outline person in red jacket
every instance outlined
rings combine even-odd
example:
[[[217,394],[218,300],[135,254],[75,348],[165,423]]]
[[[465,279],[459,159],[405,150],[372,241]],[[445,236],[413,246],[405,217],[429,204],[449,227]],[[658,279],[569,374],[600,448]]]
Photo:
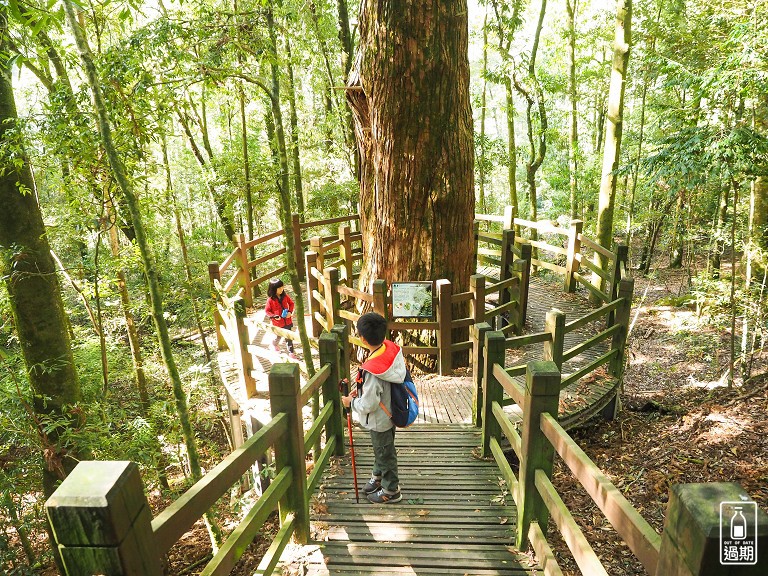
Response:
[[[266,316],[271,319],[272,324],[277,327],[291,330],[293,327],[292,317],[294,309],[294,302],[284,290],[284,283],[278,277],[270,280],[267,292],[268,298],[265,308]],[[285,338],[289,358],[296,359],[294,351],[293,341],[289,338]],[[282,336],[277,335],[271,346],[273,350],[279,351],[279,344]]]

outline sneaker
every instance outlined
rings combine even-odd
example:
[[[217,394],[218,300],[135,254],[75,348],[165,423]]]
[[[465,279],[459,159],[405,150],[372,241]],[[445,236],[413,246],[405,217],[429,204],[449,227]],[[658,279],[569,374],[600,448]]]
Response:
[[[275,352],[280,352],[280,348],[275,344],[271,344],[270,347],[271,350]]]
[[[368,500],[373,503],[390,504],[400,502],[402,498],[401,492],[398,490],[392,494],[385,492],[383,488],[380,488],[377,492],[372,493],[367,496]]]
[[[299,360],[298,359],[297,355],[293,352],[289,352],[288,354],[288,358],[295,360]]]
[[[363,488],[363,492],[367,495],[373,493],[377,491],[381,488],[381,478],[372,477]]]

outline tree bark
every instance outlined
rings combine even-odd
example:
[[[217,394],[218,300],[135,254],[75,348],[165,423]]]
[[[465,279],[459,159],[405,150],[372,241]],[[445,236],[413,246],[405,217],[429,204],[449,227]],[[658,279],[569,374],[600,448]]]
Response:
[[[577,177],[578,163],[578,114],[577,110],[578,94],[576,80],[576,30],[575,23],[578,0],[566,0],[566,6],[568,14],[569,29],[568,33],[569,45],[569,92],[571,108],[570,117],[569,160],[570,215],[572,219],[578,218],[578,181]]]
[[[300,157],[298,119],[296,105],[296,94],[294,82],[294,76],[292,60],[291,46],[288,38],[285,39],[286,49],[288,76],[288,95],[291,133],[290,131],[290,145],[291,157],[293,168],[294,194],[297,211],[302,222],[304,221],[305,207]]]
[[[454,291],[467,291],[472,270],[474,201],[472,117],[469,98],[468,27],[466,0],[438,1],[363,0],[360,13],[360,49],[348,84],[347,97],[354,114],[356,139],[361,153],[360,199],[364,257],[359,285],[368,290],[377,278],[388,281],[447,279],[454,283]]]
[[[487,214],[487,208],[485,196],[486,168],[486,132],[485,128],[486,118],[487,89],[488,53],[488,16],[486,8],[483,26],[483,43],[482,70],[481,75],[482,83],[482,87],[480,107],[480,156],[478,164],[478,172],[479,180],[478,184],[479,192],[479,207],[482,214]]]
[[[618,0],[612,69],[609,92],[607,114],[608,124],[606,128],[603,152],[603,164],[598,206],[597,235],[598,243],[609,249],[612,245],[614,210],[617,176],[617,172],[620,162],[620,151],[623,126],[623,114],[626,79],[631,40],[631,14],[632,0]],[[595,253],[595,262],[601,269],[606,270],[608,260],[605,256]],[[605,282],[599,275],[593,274],[592,283],[602,288]],[[590,299],[594,301],[597,297],[591,296]]]
[[[25,157],[20,164],[4,161],[0,176],[0,270],[9,294],[11,310],[32,392],[32,406],[37,415],[50,415],[55,426],[48,430],[40,429],[40,436],[45,448],[44,489],[46,496],[51,496],[56,482],[76,465],[75,453],[68,454],[67,449],[57,444],[64,423],[71,419],[67,407],[81,399],[81,391],[71,347],[69,326],[60,291],[60,285],[35,191],[33,177],[28,161]],[[18,138],[14,133],[18,119],[7,58],[0,58],[0,141],[5,142]],[[0,52],[6,52],[7,24],[5,8],[0,7]]]

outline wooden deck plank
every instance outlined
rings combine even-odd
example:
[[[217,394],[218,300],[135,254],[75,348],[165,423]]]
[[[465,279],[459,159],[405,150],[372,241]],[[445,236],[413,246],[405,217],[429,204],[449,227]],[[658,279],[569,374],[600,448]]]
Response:
[[[510,497],[504,502],[501,477],[495,463],[477,459],[472,455],[480,440],[479,431],[471,426],[420,424],[397,432],[395,441],[398,451],[400,482],[403,500],[396,504],[371,504],[362,495],[360,504],[355,503],[349,454],[342,458],[326,472],[312,502],[313,542],[298,555],[308,574],[383,574],[504,575],[541,574],[534,568],[520,562],[526,558],[512,548],[517,511]],[[369,435],[355,428],[355,441],[358,482],[361,488],[366,483],[373,462]],[[313,546],[316,550],[311,554],[305,551]],[[289,571],[297,566],[287,565]]]

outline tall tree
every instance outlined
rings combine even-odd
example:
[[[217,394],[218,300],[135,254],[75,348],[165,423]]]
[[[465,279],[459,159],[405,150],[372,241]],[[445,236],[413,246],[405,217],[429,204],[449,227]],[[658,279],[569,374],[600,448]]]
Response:
[[[598,243],[605,247],[611,247],[612,242],[614,210],[617,178],[617,171],[619,167],[621,142],[623,126],[623,115],[625,88],[631,38],[631,16],[632,0],[618,0],[614,44],[614,48],[608,101],[607,116],[608,121],[605,133],[605,143],[603,149],[603,164],[598,207],[597,233]],[[604,270],[607,265],[607,258],[596,252],[594,262]],[[593,284],[602,286],[604,282],[600,275],[594,274],[592,280]]]
[[[196,480],[202,477],[196,442],[190,421],[186,395],[173,354],[171,341],[164,313],[163,296],[158,277],[158,270],[144,226],[138,199],[120,156],[113,142],[109,116],[102,93],[98,74],[91,51],[78,19],[75,6],[71,0],[65,0],[64,4],[68,21],[73,32],[89,85],[97,118],[99,132],[110,167],[126,202],[133,221],[138,246],[148,286],[153,319],[163,359],[172,383],[177,412],[181,425],[193,478]]]
[[[566,0],[566,5],[568,16],[569,71],[570,120],[569,141],[569,168],[570,216],[574,219],[578,217],[578,184],[577,177],[579,148],[578,147],[578,112],[577,108],[578,98],[578,89],[576,81],[576,17],[578,0]]]
[[[395,280],[448,278],[460,290],[467,289],[472,269],[472,224],[474,216],[473,136],[469,94],[467,0],[426,0],[411,4],[393,0],[365,0],[361,3],[359,52],[348,83],[347,98],[354,114],[356,139],[361,153],[360,199],[364,257],[360,280],[361,286],[370,287],[375,279]]]
[[[76,452],[58,444],[63,427],[69,419],[68,406],[80,400],[81,390],[72,352],[68,322],[61,296],[60,286],[36,194],[32,173],[24,150],[13,92],[7,42],[8,32],[6,9],[0,5],[0,140],[3,154],[0,160],[0,270],[10,297],[10,305],[33,396],[32,406],[36,414],[50,418],[51,426],[40,424],[39,433],[44,445],[44,491],[46,495],[52,494],[57,480],[63,478],[76,463]]]
[[[527,76],[524,84],[515,76],[515,86],[527,102],[526,112],[527,132],[529,147],[529,156],[526,166],[526,181],[528,186],[529,206],[529,219],[537,221],[538,206],[536,180],[536,173],[543,163],[546,153],[548,124],[543,91],[536,75],[536,61],[547,5],[546,0],[541,0],[540,10],[527,68]],[[537,240],[537,229],[531,229],[531,239]],[[538,134],[535,126],[538,119]],[[533,254],[535,258],[537,253],[535,247]]]

